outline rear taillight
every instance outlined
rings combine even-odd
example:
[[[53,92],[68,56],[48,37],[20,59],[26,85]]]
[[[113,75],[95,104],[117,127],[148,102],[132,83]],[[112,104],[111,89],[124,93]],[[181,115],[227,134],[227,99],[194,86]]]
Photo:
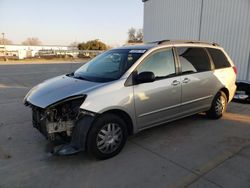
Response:
[[[233,66],[233,71],[234,69],[235,74],[237,74],[237,70],[236,66]]]

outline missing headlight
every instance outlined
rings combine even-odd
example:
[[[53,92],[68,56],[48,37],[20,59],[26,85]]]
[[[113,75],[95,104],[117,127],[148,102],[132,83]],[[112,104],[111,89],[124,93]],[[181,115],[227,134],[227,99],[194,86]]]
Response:
[[[84,101],[85,100],[85,96],[73,96],[75,97],[68,98],[58,102],[48,107],[46,111],[47,111],[47,114],[50,121],[60,121],[76,120],[77,116],[79,115],[79,111],[80,107]]]
[[[33,114],[39,114],[38,119],[37,117],[35,122],[33,119],[33,121],[36,125],[35,127],[39,129],[49,140],[55,140],[55,139],[57,135],[63,137],[70,137],[75,123],[82,114],[80,112],[80,107],[84,101],[86,97],[87,96],[76,96],[68,98],[58,102],[51,105],[45,109],[41,109],[33,108]]]

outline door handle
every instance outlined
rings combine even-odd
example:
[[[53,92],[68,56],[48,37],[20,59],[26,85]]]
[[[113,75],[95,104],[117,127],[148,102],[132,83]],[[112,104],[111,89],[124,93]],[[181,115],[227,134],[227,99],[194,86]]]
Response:
[[[174,86],[176,86],[180,84],[181,83],[177,80],[174,80],[171,85]]]
[[[191,80],[188,78],[186,78],[181,82],[185,83],[189,83]]]

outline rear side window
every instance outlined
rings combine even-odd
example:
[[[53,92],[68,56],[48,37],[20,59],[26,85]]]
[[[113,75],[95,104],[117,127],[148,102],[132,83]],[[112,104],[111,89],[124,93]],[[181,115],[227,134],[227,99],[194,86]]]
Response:
[[[207,52],[202,48],[183,47],[179,47],[178,49],[177,47],[177,54],[178,52],[179,60],[181,65],[181,69],[183,74],[194,73],[199,72],[210,71],[211,69],[211,65]]]
[[[207,48],[208,51],[211,56],[214,63],[216,69],[231,67],[231,66],[227,58],[221,50],[211,48]]]

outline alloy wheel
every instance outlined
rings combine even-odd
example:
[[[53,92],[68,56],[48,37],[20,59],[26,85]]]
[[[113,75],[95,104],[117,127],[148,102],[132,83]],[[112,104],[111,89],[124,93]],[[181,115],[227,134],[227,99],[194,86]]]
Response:
[[[105,125],[104,125],[100,131],[98,132],[96,141],[97,147],[99,151],[105,154],[108,154],[114,152],[121,144],[123,137],[122,130],[118,124],[114,123],[109,123]]]
[[[226,103],[226,99],[222,96],[220,96],[216,101],[216,103],[215,110],[217,114],[223,114],[224,110],[225,112]]]

